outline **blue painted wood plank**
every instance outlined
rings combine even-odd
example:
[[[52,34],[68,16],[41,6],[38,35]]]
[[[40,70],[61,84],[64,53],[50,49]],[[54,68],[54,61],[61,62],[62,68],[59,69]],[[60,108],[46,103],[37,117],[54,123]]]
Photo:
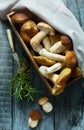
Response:
[[[31,71],[32,79],[35,86],[40,92],[36,97],[34,101],[35,102],[28,102],[25,98],[25,100],[19,102],[18,100],[14,98],[13,105],[13,130],[29,130],[30,128],[28,126],[28,120],[30,111],[35,109],[40,111],[42,114],[42,119],[39,123],[39,124],[35,130],[42,130],[46,129],[50,130],[54,130],[54,111],[53,111],[49,114],[45,114],[41,108],[38,104],[38,102],[37,102],[40,97],[45,96],[49,97],[50,100],[53,104],[52,100],[53,101],[52,97],[50,95],[47,90],[46,90],[44,85],[37,73],[34,67],[31,62],[32,61],[29,61],[31,68],[30,67]]]
[[[12,99],[9,94],[9,85],[12,75],[12,61],[11,52],[9,48],[9,45],[7,41],[8,41],[6,35],[6,25],[0,21],[0,130],[12,130]]]
[[[84,119],[83,115],[84,111],[83,105],[84,107],[84,100],[83,102],[84,96],[84,89],[83,87],[84,79],[82,79],[80,80],[66,88],[62,94],[54,99],[55,105],[55,130],[84,130],[83,123],[84,125]],[[82,5],[83,1],[83,0],[80,1],[78,0],[78,4],[76,0],[67,0],[67,7],[70,9],[77,19],[80,25],[81,25],[81,23],[84,23],[83,20],[84,14],[82,13],[82,14],[80,13],[84,10]],[[82,25],[81,27],[83,28],[83,24]],[[80,10],[79,8],[80,6]],[[81,20],[80,18],[81,16]]]

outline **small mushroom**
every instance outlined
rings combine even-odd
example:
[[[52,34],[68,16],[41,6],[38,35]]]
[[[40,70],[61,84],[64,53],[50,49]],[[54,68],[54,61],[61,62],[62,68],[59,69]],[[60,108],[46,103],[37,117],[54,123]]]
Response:
[[[38,104],[42,106],[42,108],[44,111],[44,112],[48,113],[52,111],[53,109],[53,107],[51,103],[50,103],[48,98],[46,97],[42,97],[38,100]]]
[[[52,60],[46,57],[42,56],[33,56],[34,60],[38,63],[37,64],[41,65],[50,66],[55,64],[57,62],[54,60]]]
[[[50,80],[53,84],[55,84],[57,80],[59,75],[54,73],[50,73],[48,74],[46,70],[48,68],[45,66],[40,66],[39,69],[40,73],[45,77]]]
[[[28,126],[32,128],[35,128],[38,124],[39,120],[42,118],[42,114],[37,110],[32,110],[30,113],[28,121]]]
[[[46,97],[42,97],[38,99],[38,104],[41,105],[45,104],[49,99],[47,98],[49,97],[44,96]]]
[[[61,40],[57,42],[50,48],[50,52],[55,53],[63,53],[67,51],[65,50],[71,50],[72,48],[72,43],[71,39],[67,36],[61,36]]]
[[[67,82],[71,75],[72,70],[70,69],[72,68],[64,68],[60,73],[58,78],[54,86],[53,85],[52,94],[56,96],[63,92],[63,91],[66,86]]]
[[[46,23],[42,22],[41,22],[37,24],[37,28],[41,31],[37,33],[30,41],[30,43],[34,51],[39,52],[43,47],[40,43],[48,34],[53,35],[55,34],[54,30],[51,26]]]

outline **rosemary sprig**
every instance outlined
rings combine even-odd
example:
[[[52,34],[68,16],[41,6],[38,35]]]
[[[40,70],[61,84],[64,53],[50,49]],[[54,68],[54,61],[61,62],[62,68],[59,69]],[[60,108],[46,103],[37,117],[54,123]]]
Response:
[[[25,98],[29,99],[27,100],[32,100],[33,101],[35,97],[35,96],[38,92],[38,91],[34,86],[30,73],[30,71],[28,67],[29,66],[22,64],[25,66],[21,67],[21,68],[16,74],[16,76],[15,74],[11,81],[9,89],[10,90],[10,94],[11,96],[15,96],[20,100],[24,99]]]

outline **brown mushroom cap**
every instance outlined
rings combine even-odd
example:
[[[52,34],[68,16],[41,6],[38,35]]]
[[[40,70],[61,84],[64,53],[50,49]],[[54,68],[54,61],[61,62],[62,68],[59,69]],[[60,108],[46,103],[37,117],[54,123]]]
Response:
[[[34,60],[38,63],[36,64],[43,65],[50,66],[55,64],[57,62],[55,61],[43,56],[33,56]]]
[[[33,110],[30,112],[30,116],[32,120],[40,120],[42,118],[42,114],[37,110]]]
[[[63,35],[65,36],[61,36],[61,41],[62,45],[66,47],[66,49],[71,50],[72,50],[73,46],[72,44],[72,40],[67,36]]]
[[[12,15],[11,19],[13,23],[23,23],[29,19],[29,17],[24,13],[14,13],[16,14]]]
[[[38,104],[41,105],[45,104],[48,100],[48,98],[46,97],[42,97],[38,100]]]
[[[77,59],[75,55],[74,51],[67,51],[66,56],[66,58],[67,64],[65,65],[71,68],[74,68],[75,64],[76,66],[77,60]]]
[[[49,34],[51,35],[55,35],[55,30],[48,24],[44,22],[40,22],[37,24],[37,28],[40,30],[49,30]]]
[[[21,27],[20,34],[22,38],[25,42],[30,42],[31,38],[38,33],[38,30],[36,24],[31,20],[29,20],[25,22]]]

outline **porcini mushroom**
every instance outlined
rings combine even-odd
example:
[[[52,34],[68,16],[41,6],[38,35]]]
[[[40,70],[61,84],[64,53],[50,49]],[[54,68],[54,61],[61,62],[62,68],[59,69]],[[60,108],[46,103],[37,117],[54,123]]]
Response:
[[[55,34],[54,30],[51,26],[46,23],[42,22],[41,22],[37,24],[37,28],[41,31],[37,33],[30,41],[30,43],[34,51],[38,52],[44,47],[39,43],[48,35],[46,34],[54,35]]]
[[[63,93],[63,91],[66,86],[66,84],[71,75],[72,70],[70,69],[72,68],[64,68],[60,73],[58,78],[52,89],[52,94],[56,96],[57,95],[59,95],[62,91]]]
[[[49,103],[49,99],[46,97],[42,97],[38,100],[38,104],[42,106],[42,108],[44,111],[44,112],[48,113],[52,111],[53,110],[53,106],[52,105],[50,101]]]
[[[22,24],[28,20],[29,20],[29,16],[22,12],[18,12],[14,13],[11,17],[11,21],[14,23],[21,23]]]
[[[44,48],[42,48],[39,53],[41,55],[54,60],[62,62],[66,62],[66,57],[62,55],[59,54],[55,54],[48,51]]]
[[[32,37],[38,33],[38,30],[36,25],[35,22],[31,21],[33,20],[29,20],[26,22],[21,26],[20,33],[21,36],[24,41],[29,44],[30,41]]]
[[[42,56],[33,56],[34,60],[38,63],[37,64],[41,65],[50,66],[55,64],[57,62],[54,60],[52,60],[46,57]]]
[[[65,55],[57,54],[52,53],[48,51],[44,48],[40,50],[39,54],[46,57],[60,62],[64,62],[66,65],[66,67],[71,67],[72,68],[76,65],[77,61],[77,59],[75,55],[74,51],[70,50],[72,51],[67,51]]]
[[[42,70],[42,68],[45,68],[46,74],[49,74],[57,71],[61,69],[64,65],[63,63],[59,62],[58,62],[53,65],[49,67],[45,66],[40,66]]]
[[[42,118],[42,114],[37,110],[32,110],[30,113],[30,115],[28,121],[28,126],[32,128],[35,128],[38,124],[39,120]]]
[[[55,84],[57,80],[59,75],[54,73],[49,73],[49,75],[46,71],[47,67],[45,66],[40,66],[39,69],[40,73],[45,77],[50,80],[53,84]]]
[[[67,36],[61,36],[61,40],[56,42],[50,49],[50,52],[55,53],[63,53],[67,50],[71,50],[72,48],[72,43],[71,39]]]

